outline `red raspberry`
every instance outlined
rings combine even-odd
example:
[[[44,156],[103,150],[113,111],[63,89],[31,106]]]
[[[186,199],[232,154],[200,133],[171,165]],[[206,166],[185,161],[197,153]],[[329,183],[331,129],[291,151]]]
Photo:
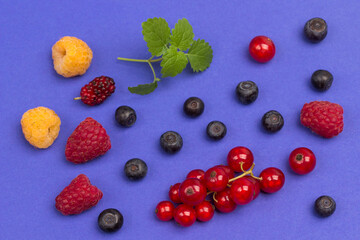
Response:
[[[316,101],[304,104],[303,109],[302,107],[300,119],[302,124],[306,127],[310,128],[312,131],[325,138],[331,138],[337,135],[343,131],[344,122],[343,121],[343,108],[338,104],[333,103],[326,101]]]
[[[111,144],[110,139],[102,125],[92,118],[88,117],[83,121],[81,122],[70,136],[67,141],[65,152],[66,159],[71,162],[76,163],[74,164],[84,163],[99,156],[104,154],[111,148]]]
[[[91,185],[89,178],[83,174],[79,174],[76,178],[72,180],[70,184],[66,187],[63,190],[55,199],[56,203],[55,205],[57,210],[61,212],[64,215],[79,214],[84,211],[96,205],[101,198],[102,198],[103,194],[96,186]]]
[[[115,91],[115,83],[113,79],[109,77],[103,76],[99,76],[101,77],[97,77],[93,80],[81,88],[80,96],[82,97],[76,98],[74,99],[76,100],[81,99],[84,103],[91,106],[100,104]]]

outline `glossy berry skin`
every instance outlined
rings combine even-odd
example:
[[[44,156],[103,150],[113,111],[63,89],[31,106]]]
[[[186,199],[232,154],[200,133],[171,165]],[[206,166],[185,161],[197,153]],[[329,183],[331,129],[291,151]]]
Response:
[[[97,77],[87,84],[81,88],[80,94],[82,102],[88,105],[92,106],[100,104],[110,96],[115,90],[115,83],[113,79],[109,77],[103,76],[99,76],[101,77]]]
[[[320,91],[324,91],[328,90],[331,86],[333,82],[333,75],[329,72],[325,70],[318,70],[313,73],[311,78],[311,82],[314,87],[315,88]]]
[[[156,216],[157,216],[159,220],[163,221],[167,221],[171,220],[174,216],[174,204],[169,201],[163,201],[159,203],[158,204],[155,210]]]
[[[174,212],[174,218],[176,222],[180,225],[184,227],[188,227],[192,225],[193,225],[196,220],[196,212],[193,207],[185,204],[182,204],[177,207],[176,208]]]
[[[136,158],[135,158],[127,161],[124,167],[124,170],[127,177],[128,178],[131,180],[139,180],[145,177],[147,173],[148,169],[147,165],[143,160]]]
[[[292,151],[289,157],[289,163],[292,170],[296,173],[302,175],[310,173],[315,167],[316,163],[316,158],[314,154],[311,150],[307,148],[302,147],[296,149]]]
[[[255,194],[255,187],[253,183],[249,180],[246,178],[240,178],[231,183],[230,194],[232,200],[238,205],[244,205],[249,203],[252,201]]]
[[[123,215],[116,209],[111,208],[103,211],[102,211],[98,217],[98,225],[100,228],[102,230],[106,232],[113,232],[117,231],[122,227],[124,220]]]
[[[121,106],[117,108],[115,114],[115,119],[121,126],[126,127],[130,127],[136,122],[137,118],[137,116],[135,110],[128,106]]]
[[[209,123],[206,130],[208,137],[214,140],[219,140],[225,137],[226,133],[227,133],[227,129],[224,123],[223,123],[219,121],[213,121]]]
[[[208,201],[203,201],[203,202],[196,206],[195,208],[197,220],[201,221],[202,222],[206,222],[212,219],[212,218],[214,214],[214,206]]]
[[[272,40],[269,38],[265,36],[258,36],[254,38],[250,41],[249,47],[249,51],[252,58],[261,63],[265,63],[269,61],[274,57],[276,50],[275,51],[275,46]]]
[[[172,131],[168,131],[161,135],[160,140],[160,145],[164,150],[165,152],[170,153],[172,154],[177,152],[180,151],[183,145],[183,140],[180,134],[176,132]]]
[[[322,41],[327,35],[328,28],[325,20],[320,18],[313,18],[309,20],[308,20],[305,25],[304,28],[304,32],[306,37],[312,42],[317,43]]]
[[[186,177],[186,179],[194,178],[198,179],[204,184],[205,184],[204,175],[205,177],[205,172],[203,170],[199,169],[195,169],[191,171],[190,171]]]
[[[224,190],[227,186],[229,180],[229,176],[226,174],[225,170],[221,167],[212,167],[205,172],[205,177],[204,177],[206,184],[207,189],[210,191],[214,191],[216,192]]]
[[[260,192],[261,188],[260,190],[260,181],[250,176],[246,176],[243,178],[247,179],[253,183],[254,187],[254,193],[253,200],[255,200],[258,196]]]
[[[284,124],[284,120],[282,115],[277,111],[273,110],[271,110],[264,114],[262,118],[262,124],[265,130],[269,132],[273,133],[277,132],[281,130]]]
[[[228,166],[222,165],[217,165],[214,167],[219,167],[223,169],[225,171],[229,178],[229,180],[235,177],[234,171]]]
[[[227,188],[223,191],[219,192],[217,192],[215,197],[216,201],[214,201],[214,204],[217,210],[223,213],[229,213],[235,210],[237,206],[235,202],[231,199],[230,194],[230,190],[231,189]]]
[[[243,81],[239,83],[236,88],[236,94],[238,98],[241,103],[246,105],[252,103],[257,99],[259,90],[258,91],[258,86],[252,81]]]
[[[196,117],[200,116],[203,112],[205,107],[204,103],[200,98],[196,97],[190,97],[184,102],[183,109],[186,115],[190,116],[191,117]]]
[[[192,178],[194,179],[186,179],[182,182],[180,186],[179,191],[180,198],[183,203],[191,206],[195,206],[199,204],[205,200],[207,192],[205,185],[200,181],[200,180]]]
[[[169,196],[170,200],[174,202],[175,203],[181,203],[180,194],[179,195],[180,190],[180,187],[181,183],[176,183],[176,184],[171,186],[169,192]]]
[[[259,177],[263,179],[261,180],[260,181],[260,187],[263,192],[269,193],[273,193],[279,191],[283,186],[285,182],[285,177],[283,173],[280,169],[272,167],[264,169],[261,173]]]
[[[324,217],[328,217],[332,215],[335,212],[336,208],[336,203],[333,198],[332,198],[329,196],[320,196],[315,202],[315,210],[320,216]]]
[[[233,170],[236,172],[242,172],[241,165],[242,162],[244,171],[248,170],[252,166],[254,159],[252,152],[247,148],[245,147],[239,146],[230,150],[227,157],[228,166]]]

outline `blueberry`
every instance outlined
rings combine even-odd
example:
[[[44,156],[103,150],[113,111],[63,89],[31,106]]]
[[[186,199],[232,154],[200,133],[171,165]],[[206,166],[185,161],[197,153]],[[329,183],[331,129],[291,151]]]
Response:
[[[327,217],[333,214],[336,209],[336,203],[333,198],[332,198],[329,196],[321,196],[315,200],[315,209],[318,214],[323,217]]]
[[[274,110],[271,110],[264,114],[262,118],[262,124],[265,129],[266,130],[270,132],[275,132],[280,131],[284,124],[284,120],[281,114],[278,112]]]
[[[98,224],[100,228],[101,229],[106,232],[113,232],[117,231],[122,227],[123,223],[123,218],[122,214],[116,209],[110,208],[101,212],[98,218]]]
[[[207,126],[207,130],[206,128],[207,134],[210,138],[211,138],[215,140],[219,140],[223,138],[226,134],[227,133],[227,129],[223,122],[217,121],[211,121]]]
[[[131,180],[138,180],[143,178],[146,176],[148,169],[148,168],[146,164],[143,160],[136,158],[128,160],[124,166],[124,170],[127,177]]]
[[[331,87],[333,80],[333,75],[329,72],[325,70],[317,70],[312,74],[311,81],[313,86],[317,89],[321,91],[325,91],[329,89]]]
[[[115,116],[116,121],[121,125],[125,127],[129,127],[133,125],[136,121],[137,118],[135,110],[128,106],[121,106],[116,109]]]
[[[305,34],[308,39],[313,42],[316,43],[321,41],[326,37],[327,33],[327,24],[324,19],[318,18],[313,18],[306,22],[304,29]]]
[[[179,151],[182,148],[183,144],[183,140],[181,136],[176,132],[172,131],[168,131],[161,135],[160,140],[160,144],[161,146],[166,152],[171,153],[175,153]]]
[[[203,113],[204,109],[204,103],[200,98],[196,97],[189,97],[185,102],[183,106],[183,109],[186,115],[193,117],[197,117],[201,115]]]
[[[236,94],[240,102],[244,104],[249,104],[253,102],[257,99],[258,95],[258,89],[257,84],[251,81],[243,81],[239,83],[236,88]]]

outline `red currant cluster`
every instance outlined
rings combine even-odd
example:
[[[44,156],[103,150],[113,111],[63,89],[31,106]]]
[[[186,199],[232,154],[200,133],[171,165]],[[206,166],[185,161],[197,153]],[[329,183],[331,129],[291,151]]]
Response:
[[[279,191],[285,183],[285,176],[281,170],[273,167],[267,168],[262,171],[259,177],[254,176],[253,171],[255,164],[253,163],[254,159],[252,152],[247,147],[234,147],[228,154],[227,158],[228,166],[222,165],[218,165],[211,168],[206,171],[196,169],[189,172],[185,180],[170,187],[169,197],[172,202],[168,201],[163,201],[158,204],[156,208],[156,215],[162,221],[170,221],[173,217],[179,225],[186,227],[190,226],[197,220],[204,222],[211,220],[214,214],[215,207],[219,211],[225,213],[234,211],[238,205],[245,205],[256,199],[261,190],[267,193],[273,193]],[[207,200],[207,196],[212,196],[214,206],[211,204],[211,200]],[[173,202],[178,205],[175,209]],[[235,172],[242,174],[235,176]]]

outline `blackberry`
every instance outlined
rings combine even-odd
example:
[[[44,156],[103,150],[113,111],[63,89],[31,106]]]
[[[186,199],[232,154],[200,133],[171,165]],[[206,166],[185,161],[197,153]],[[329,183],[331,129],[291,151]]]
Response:
[[[311,41],[315,43],[322,41],[327,35],[327,28],[328,30],[327,24],[324,19],[318,18],[313,18],[309,20],[308,20],[305,25],[304,27],[304,31],[307,38]]]
[[[333,75],[329,72],[325,70],[317,70],[312,74],[311,81],[312,84],[317,90],[324,91],[328,90],[331,86],[333,81]]]
[[[106,232],[113,232],[117,231],[122,227],[124,219],[123,220],[123,215],[116,209],[111,208],[103,211],[102,211],[98,217],[98,225],[100,228],[102,230]]]
[[[267,130],[269,132],[275,132],[280,131],[284,124],[284,120],[281,114],[278,112],[274,110],[271,110],[264,114],[262,118],[262,124],[266,131]]]
[[[131,180],[138,180],[143,178],[146,176],[148,169],[147,165],[143,160],[136,158],[128,160],[124,166],[124,170],[127,177]]]
[[[128,106],[121,106],[117,108],[115,114],[115,118],[116,120],[121,126],[128,127],[132,126],[136,121],[137,117],[135,110]]]
[[[201,115],[203,113],[204,109],[204,103],[200,98],[196,97],[190,97],[184,102],[183,109],[186,115],[190,116],[191,117],[197,117]]]
[[[318,214],[323,217],[328,217],[333,214],[336,209],[336,203],[333,198],[332,198],[328,196],[321,196],[315,200],[315,209]]]
[[[219,121],[213,121],[209,123],[206,130],[207,132],[207,134],[211,139],[218,140],[222,139],[226,134],[227,133],[227,129],[224,123],[223,123]]]
[[[183,145],[183,140],[180,134],[176,132],[172,131],[168,131],[161,135],[160,140],[160,144],[163,149],[168,153],[174,153],[179,152]]]
[[[258,88],[256,84],[252,81],[243,81],[239,83],[236,88],[236,94],[240,102],[244,104],[249,104],[253,102],[257,99],[258,95]]]

